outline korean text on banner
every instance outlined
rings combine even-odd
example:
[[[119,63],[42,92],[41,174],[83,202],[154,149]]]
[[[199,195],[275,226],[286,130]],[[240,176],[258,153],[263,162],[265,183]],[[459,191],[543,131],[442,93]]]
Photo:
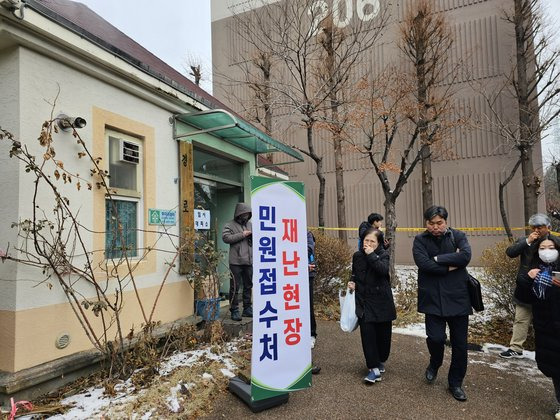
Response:
[[[253,226],[253,332],[251,372],[251,397],[253,401],[260,400],[291,391],[301,390],[311,386],[311,362],[307,233],[305,198],[302,183],[272,180],[268,178],[252,177],[252,197],[251,201]]]

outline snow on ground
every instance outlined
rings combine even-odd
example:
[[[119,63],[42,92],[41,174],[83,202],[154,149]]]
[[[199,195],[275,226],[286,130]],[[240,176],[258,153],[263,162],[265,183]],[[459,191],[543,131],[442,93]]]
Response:
[[[410,324],[404,327],[401,327],[393,328],[393,332],[399,334],[408,335],[425,338],[426,336],[424,323],[413,323],[415,324]]]
[[[506,372],[522,376],[534,382],[549,386],[549,380],[539,370],[535,361],[535,351],[524,351],[523,358],[504,359],[499,357],[499,353],[509,348],[499,344],[485,343],[480,352],[474,351],[469,352],[469,365],[476,364],[484,364],[498,371],[497,376],[499,379],[499,371]],[[425,327],[423,323],[416,323],[410,324],[404,327],[393,328],[394,333],[426,338]]]
[[[102,387],[92,387],[81,393],[66,398],[60,403],[72,407],[69,411],[61,415],[50,417],[50,419],[78,420],[87,419],[100,419],[106,414],[133,401],[146,392],[145,390],[136,391],[130,380],[115,386],[116,395],[112,397],[105,395]],[[547,379],[541,374],[536,365],[534,352],[525,351],[522,359],[502,359],[497,355],[508,348],[498,344],[487,343],[482,347],[482,351],[478,352],[474,351],[469,353],[469,364],[485,364],[497,371],[496,375],[499,379],[500,372],[507,372],[522,376],[531,381],[549,386]],[[238,340],[226,344],[220,353],[216,353],[212,347],[178,353],[171,356],[161,365],[159,373],[162,377],[170,375],[179,368],[190,367],[210,361],[216,361],[223,365],[218,371],[227,378],[234,377],[236,368],[231,357],[237,350]],[[169,393],[165,400],[166,407],[172,412],[179,412],[181,394],[187,392],[196,385],[192,383],[182,383],[169,388]],[[393,328],[394,333],[426,338],[424,323],[414,323],[403,327]],[[409,266],[399,266],[397,272],[401,283],[410,283],[411,287],[416,280],[417,267]],[[490,321],[495,314],[491,302],[485,302],[486,310],[480,313],[474,313],[470,320],[471,325]],[[155,408],[142,413],[132,414],[131,419],[136,420],[147,420],[152,418],[157,412]],[[476,277],[480,277],[482,273],[478,268],[468,269]],[[212,381],[214,376],[208,373],[203,373],[201,377],[205,380]],[[20,418],[30,420],[30,416]]]
[[[137,394],[130,380],[115,386],[116,395],[112,397],[105,395],[103,387],[92,387],[82,392],[61,400],[61,404],[73,407],[64,414],[50,417],[48,419],[65,420],[100,419],[109,409],[113,410],[136,399],[146,391],[141,389]],[[222,373],[225,377],[233,377],[236,367],[231,359],[232,354],[237,351],[237,340],[227,343],[223,352],[216,354],[211,347],[196,350],[177,353],[169,357],[162,365],[159,372],[164,377],[179,368],[191,367],[198,363],[206,363],[210,360],[217,361],[223,364]],[[166,399],[166,405],[170,411],[177,412],[180,407],[178,398],[182,391],[181,387],[185,387],[188,391],[195,384],[180,384],[169,389],[169,395]],[[134,415],[133,420],[146,420],[152,418],[153,410],[140,415]],[[204,373],[201,378],[208,380],[214,379],[212,375]],[[32,420],[32,416],[25,416],[20,419]]]

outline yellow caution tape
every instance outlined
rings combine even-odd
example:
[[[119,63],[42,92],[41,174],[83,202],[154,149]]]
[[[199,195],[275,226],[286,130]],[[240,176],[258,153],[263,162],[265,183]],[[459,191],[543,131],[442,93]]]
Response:
[[[458,227],[454,229],[468,232],[487,231],[505,231],[505,228],[501,227]],[[318,230],[343,231],[357,231],[359,228],[346,228],[324,227],[309,227],[309,229]],[[397,227],[396,230],[398,232],[422,232],[426,230],[425,228],[403,227]],[[513,231],[516,231],[530,229],[530,227],[515,227],[513,228],[509,228]],[[551,231],[551,233],[555,235],[560,236],[560,232]],[[382,230],[386,230],[383,227]]]

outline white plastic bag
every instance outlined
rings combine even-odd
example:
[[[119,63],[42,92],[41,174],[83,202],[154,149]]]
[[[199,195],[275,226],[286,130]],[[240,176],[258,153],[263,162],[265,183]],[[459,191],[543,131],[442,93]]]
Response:
[[[345,332],[352,332],[357,328],[358,324],[358,319],[355,312],[356,308],[355,301],[355,293],[350,291],[350,289],[346,289],[346,295],[342,297],[342,291],[339,291],[339,299],[341,311],[341,316],[340,323],[341,329]]]

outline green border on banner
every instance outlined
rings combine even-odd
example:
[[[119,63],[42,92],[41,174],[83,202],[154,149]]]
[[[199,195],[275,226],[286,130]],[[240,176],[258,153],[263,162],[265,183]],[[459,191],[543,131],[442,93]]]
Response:
[[[309,364],[302,376],[293,383],[284,389],[272,388],[260,383],[253,377],[251,379],[251,397],[252,401],[256,401],[274,397],[275,396],[284,394],[287,392],[299,391],[311,387],[312,376],[311,371],[312,367]]]
[[[286,181],[256,176],[251,176],[251,193],[254,194],[259,190],[271,184],[277,183],[281,183],[285,185],[289,188],[293,190],[304,202],[305,200],[304,184],[301,182],[290,181]]]

